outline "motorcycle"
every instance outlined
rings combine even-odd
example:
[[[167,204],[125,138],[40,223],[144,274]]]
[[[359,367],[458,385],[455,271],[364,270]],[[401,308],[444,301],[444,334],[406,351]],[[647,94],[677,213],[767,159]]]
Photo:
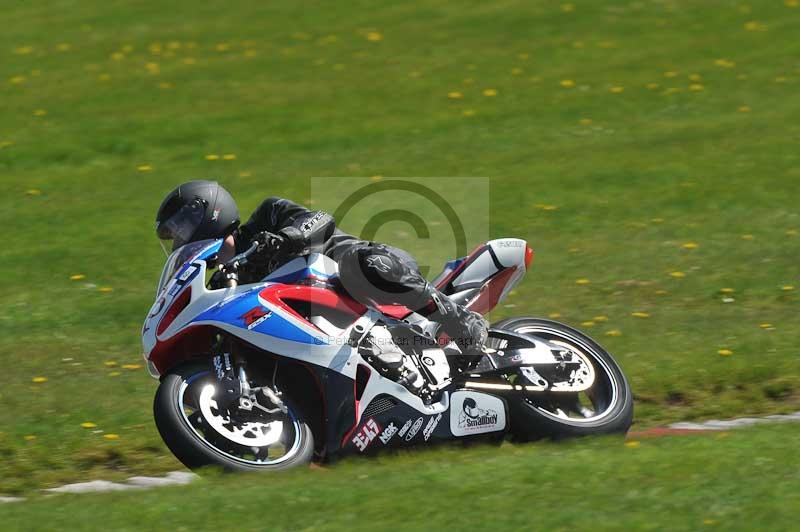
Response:
[[[455,342],[437,334],[438,325],[404,307],[393,305],[367,307],[349,297],[338,281],[336,262],[317,253],[290,259],[257,284],[238,284],[238,271],[257,250],[259,243],[223,264],[218,263],[223,240],[207,240],[184,245],[169,255],[158,283],[157,296],[141,331],[149,374],[161,380],[154,401],[154,419],[163,440],[176,457],[191,469],[214,464],[230,470],[269,471],[356,454],[456,440],[526,440],[627,432],[634,412],[630,387],[618,364],[599,344],[578,330],[554,321],[532,317],[507,318],[491,326],[486,344],[478,353],[461,352]],[[448,262],[433,284],[455,301],[484,314],[501,302],[530,268],[534,253],[523,239],[505,238],[484,243],[468,256]],[[216,289],[207,282],[215,267],[224,274],[225,286]],[[381,363],[387,352],[397,360],[401,370],[390,371]]]

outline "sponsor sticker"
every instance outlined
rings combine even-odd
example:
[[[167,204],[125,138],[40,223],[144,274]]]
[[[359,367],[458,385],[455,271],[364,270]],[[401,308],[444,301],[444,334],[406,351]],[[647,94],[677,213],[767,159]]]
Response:
[[[506,423],[504,406],[502,400],[491,395],[475,392],[466,392],[458,391],[452,395],[450,424],[451,432],[456,436],[461,436],[499,431],[505,428]]]
[[[399,437],[403,437],[412,425],[412,420],[408,420],[401,428],[398,432]]]
[[[373,418],[369,418],[364,424],[358,432],[353,437],[351,441],[358,448],[360,452],[364,452],[370,444],[381,432],[381,428]]]
[[[426,426],[423,431],[424,440],[427,442],[441,419],[442,415],[441,412],[435,416],[430,418]]]
[[[423,417],[419,417],[414,423],[408,431],[405,437],[405,441],[411,441],[416,435],[421,427],[423,423]]]
[[[386,445],[398,431],[397,425],[396,427],[393,422],[390,422],[388,426],[384,430],[379,437],[382,443]]]

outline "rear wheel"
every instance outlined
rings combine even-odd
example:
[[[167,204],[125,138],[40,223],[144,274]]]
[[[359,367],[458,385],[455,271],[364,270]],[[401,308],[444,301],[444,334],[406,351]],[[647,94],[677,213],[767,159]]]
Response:
[[[164,441],[176,457],[189,468],[217,465],[229,470],[258,471],[277,471],[307,463],[311,460],[314,449],[314,440],[312,432],[302,415],[287,397],[283,399],[288,411],[284,413],[267,414],[256,408],[249,412],[238,411],[229,412],[219,409],[214,396],[216,379],[206,363],[193,363],[178,367],[163,378],[154,399],[154,416],[157,427]]]
[[[632,394],[628,383],[618,364],[608,352],[588,336],[575,329],[555,321],[535,318],[510,318],[494,324],[493,328],[534,336],[570,350],[594,371],[594,381],[589,389],[581,392],[545,392],[512,398],[509,402],[512,435],[522,439],[534,439],[544,437],[564,437],[627,432],[632,422],[633,414]]]

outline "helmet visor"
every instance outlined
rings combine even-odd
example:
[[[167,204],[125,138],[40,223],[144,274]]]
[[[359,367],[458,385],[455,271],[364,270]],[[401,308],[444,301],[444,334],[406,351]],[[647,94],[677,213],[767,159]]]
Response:
[[[206,202],[200,198],[196,198],[182,207],[171,217],[157,226],[157,234],[160,240],[172,241],[171,249],[174,250],[188,243],[202,222],[204,217],[206,206]]]

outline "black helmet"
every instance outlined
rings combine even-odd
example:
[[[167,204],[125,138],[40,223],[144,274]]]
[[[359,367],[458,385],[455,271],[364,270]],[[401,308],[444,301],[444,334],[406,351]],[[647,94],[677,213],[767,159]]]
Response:
[[[182,184],[166,196],[158,210],[156,218],[156,233],[161,240],[171,240],[173,250],[188,243],[205,239],[224,238],[238,227],[240,220],[237,206],[232,196],[215,181],[196,180]]]

